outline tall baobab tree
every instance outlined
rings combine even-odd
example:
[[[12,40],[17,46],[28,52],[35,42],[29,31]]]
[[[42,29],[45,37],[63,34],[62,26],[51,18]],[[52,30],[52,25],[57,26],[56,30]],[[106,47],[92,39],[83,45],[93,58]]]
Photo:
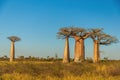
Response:
[[[15,56],[15,42],[22,40],[18,37],[16,36],[11,36],[7,38],[11,41],[11,43],[10,56],[10,62],[12,62],[14,60]]]
[[[91,29],[92,33],[91,37],[94,43],[94,57],[93,62],[95,63],[99,62],[100,58],[100,54],[99,51],[100,53],[99,49],[99,45],[108,45],[112,43],[116,43],[118,41],[117,38],[114,37],[109,35],[102,32],[103,29]]]
[[[63,63],[69,63],[70,62],[70,58],[69,45],[69,41],[70,33],[69,28],[61,28],[57,34],[58,34],[58,38],[66,39],[65,40],[65,46],[64,50]]]
[[[83,28],[71,28],[71,37],[72,35],[75,40],[75,48],[74,52],[75,50],[74,54],[75,54],[74,58],[74,62],[80,62],[85,60],[85,51],[84,40],[90,36],[91,32],[87,32],[87,30]]]

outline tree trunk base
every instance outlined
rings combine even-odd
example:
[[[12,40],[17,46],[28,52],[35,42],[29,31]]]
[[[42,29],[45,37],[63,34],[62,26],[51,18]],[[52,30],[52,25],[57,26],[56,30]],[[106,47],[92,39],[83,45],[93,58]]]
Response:
[[[66,59],[65,60],[64,58],[63,63],[70,63],[70,60]]]
[[[77,58],[76,58],[74,60],[75,63],[80,63],[86,60],[83,59]]]

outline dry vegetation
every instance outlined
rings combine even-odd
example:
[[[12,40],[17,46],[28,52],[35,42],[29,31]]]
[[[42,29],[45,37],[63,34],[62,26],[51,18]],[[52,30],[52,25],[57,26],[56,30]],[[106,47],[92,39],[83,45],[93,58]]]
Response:
[[[99,63],[92,63],[88,61],[82,62],[84,63],[76,63],[72,62],[68,64],[64,64],[60,61],[16,61],[11,63],[7,61],[0,61],[0,80],[120,80],[120,61],[102,61]]]

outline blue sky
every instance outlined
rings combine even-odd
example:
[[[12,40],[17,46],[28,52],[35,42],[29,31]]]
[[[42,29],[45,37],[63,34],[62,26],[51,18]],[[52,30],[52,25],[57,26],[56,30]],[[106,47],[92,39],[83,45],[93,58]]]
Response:
[[[18,36],[22,39],[20,42],[16,42],[16,57],[21,55],[26,56],[46,57],[49,56],[54,57],[56,53],[60,57],[64,56],[63,55],[64,45],[65,40],[59,40],[56,38],[56,34],[60,28],[67,26],[74,26],[88,28],[104,28],[104,31],[109,34],[115,36],[119,39],[120,39],[120,1],[118,0],[0,0],[0,56],[7,55],[9,56],[10,45],[10,41],[6,38],[9,36]],[[101,57],[107,57],[110,59],[120,59],[120,43],[116,43],[118,44],[113,44],[109,46],[101,46],[101,51],[104,53],[101,53]],[[85,40],[86,52],[86,57],[92,57],[93,55],[93,43],[91,39],[87,39]],[[70,47],[71,57],[75,56],[74,55],[74,40],[70,38]]]

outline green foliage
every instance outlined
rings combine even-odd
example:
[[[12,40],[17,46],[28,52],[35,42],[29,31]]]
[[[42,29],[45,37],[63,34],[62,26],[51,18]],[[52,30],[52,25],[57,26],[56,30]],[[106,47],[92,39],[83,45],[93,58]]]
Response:
[[[120,61],[111,61],[107,60],[109,61],[103,61],[99,63],[95,64],[88,61],[86,61],[82,63],[75,63],[71,62],[70,64],[64,64],[60,61],[28,61],[20,61],[9,63],[11,62],[5,61],[0,61],[0,80],[120,80]]]

